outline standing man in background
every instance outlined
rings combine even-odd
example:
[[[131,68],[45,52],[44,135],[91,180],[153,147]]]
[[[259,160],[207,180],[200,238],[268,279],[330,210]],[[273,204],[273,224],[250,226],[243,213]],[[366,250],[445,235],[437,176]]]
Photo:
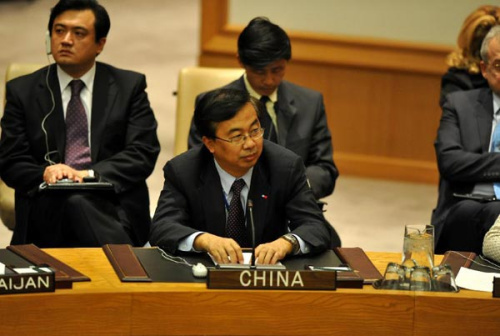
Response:
[[[96,57],[103,51],[110,27],[110,20],[106,9],[93,0],[61,0],[52,8],[48,25],[51,51],[56,64],[41,69],[29,75],[12,80],[7,84],[5,112],[1,122],[2,132],[0,143],[0,175],[7,185],[15,189],[16,225],[11,244],[33,243],[41,247],[82,246],[100,246],[107,243],[124,243],[140,246],[147,241],[150,226],[149,197],[146,179],[152,172],[160,149],[156,133],[157,125],[145,91],[146,83],[144,75],[119,69],[96,61]],[[52,184],[66,178],[77,184],[88,178],[112,183],[113,191],[106,194],[93,190],[52,191],[39,188],[42,183]]]
[[[332,194],[339,173],[333,161],[333,152],[331,136],[327,123],[323,98],[319,92],[283,80],[288,63],[291,58],[291,45],[289,37],[283,29],[264,18],[258,17],[253,19],[241,33],[238,40],[238,59],[245,72],[244,76],[224,87],[248,91],[251,96],[260,100],[266,105],[266,110],[260,122],[265,131],[264,138],[279,144],[293,151],[303,159],[306,167],[306,176],[317,200]],[[188,144],[190,148],[201,143],[201,136],[192,122]],[[197,104],[203,94],[196,98]]]

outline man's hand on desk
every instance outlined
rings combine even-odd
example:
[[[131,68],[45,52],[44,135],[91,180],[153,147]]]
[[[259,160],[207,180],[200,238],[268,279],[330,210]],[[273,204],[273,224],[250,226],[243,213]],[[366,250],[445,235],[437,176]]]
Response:
[[[293,251],[293,247],[291,243],[286,240],[282,238],[279,238],[273,242],[262,244],[256,247],[255,254],[256,259],[258,260],[258,264],[275,264]]]
[[[243,263],[244,261],[242,250],[241,248],[233,239],[220,237],[209,233],[203,233],[196,237],[194,241],[193,246],[196,250],[201,251],[205,251],[209,253],[219,264],[232,263]]]

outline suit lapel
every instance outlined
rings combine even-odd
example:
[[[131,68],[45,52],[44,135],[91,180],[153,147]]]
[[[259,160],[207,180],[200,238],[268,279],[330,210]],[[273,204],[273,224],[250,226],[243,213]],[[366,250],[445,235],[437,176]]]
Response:
[[[113,77],[110,74],[108,70],[99,63],[96,63],[96,72],[94,82],[92,104],[91,133],[91,156],[92,162],[96,162],[100,147],[102,137],[105,127],[107,119],[112,112],[112,109],[118,94],[118,88]]]
[[[42,77],[41,75],[36,95],[40,110],[42,120],[50,112],[51,112],[50,116],[45,120],[45,128],[47,133],[50,151],[54,150],[54,144],[59,155],[50,155],[50,159],[56,163],[63,162],[64,158],[65,138],[65,124],[60,87],[57,75],[57,69],[55,64],[48,67],[49,71],[48,83],[49,87],[47,87],[45,72]]]
[[[282,82],[278,89],[278,101],[275,107],[276,112],[277,116],[278,128],[278,137],[279,135],[278,143],[283,146],[287,146],[288,131],[291,127],[297,112],[294,102],[294,98],[289,95],[286,88],[286,83]]]
[[[476,105],[474,109],[478,126],[478,130],[481,141],[481,147],[483,152],[488,152],[489,150],[490,141],[492,129],[493,109],[493,100],[491,90],[483,90],[479,95],[477,102],[477,107]]]
[[[201,181],[200,186],[198,190],[201,196],[203,212],[205,216],[207,228],[209,227],[213,229],[209,231],[217,236],[226,237],[226,217],[224,197],[222,186],[212,157],[207,157],[206,159],[208,163],[205,170],[202,172],[200,177]]]
[[[254,168],[251,181],[251,186],[249,192],[248,199],[252,200],[254,205],[253,210],[255,229],[255,237],[257,246],[262,241],[266,223],[266,216],[270,202],[272,202],[270,193],[271,187],[268,181],[268,177],[266,172],[262,165],[262,160],[259,160]]]

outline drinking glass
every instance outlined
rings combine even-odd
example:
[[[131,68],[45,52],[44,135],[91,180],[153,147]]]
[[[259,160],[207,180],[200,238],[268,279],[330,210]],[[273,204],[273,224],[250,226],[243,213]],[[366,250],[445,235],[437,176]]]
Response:
[[[430,291],[432,286],[431,280],[430,269],[424,266],[417,266],[413,268],[410,280],[410,290],[415,291]]]
[[[445,291],[458,292],[459,290],[457,285],[456,285],[454,273],[451,269],[450,265],[446,264],[445,265],[441,265],[434,267],[433,272],[433,277],[435,286],[437,291]]]
[[[405,228],[403,249],[402,264],[408,267],[426,267],[430,270],[432,270],[434,266],[434,227],[431,225],[423,225],[406,225]]]
[[[380,287],[382,289],[404,289],[403,286],[405,279],[406,267],[396,263],[392,262],[387,265]]]

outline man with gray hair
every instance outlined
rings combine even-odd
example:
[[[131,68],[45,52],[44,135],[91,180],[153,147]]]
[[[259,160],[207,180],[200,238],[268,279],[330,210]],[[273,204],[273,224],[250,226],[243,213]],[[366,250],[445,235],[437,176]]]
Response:
[[[441,175],[438,204],[433,213],[432,222],[435,228],[436,253],[442,253],[448,250],[457,250],[481,253],[483,239],[500,214],[500,178],[500,26],[494,26],[483,40],[481,51],[482,60],[480,64],[482,73],[490,87],[468,91],[451,93],[446,98],[435,144],[438,166]]]

